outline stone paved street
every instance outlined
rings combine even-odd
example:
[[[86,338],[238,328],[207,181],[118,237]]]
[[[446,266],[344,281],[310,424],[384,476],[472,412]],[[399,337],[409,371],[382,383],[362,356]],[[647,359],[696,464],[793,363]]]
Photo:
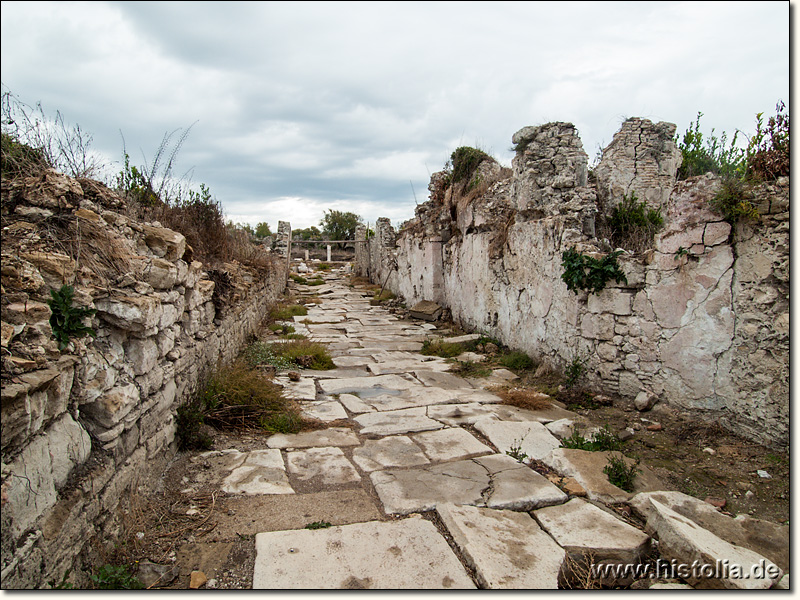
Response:
[[[645,562],[652,537],[601,503],[629,502],[635,493],[658,491],[660,482],[646,470],[633,495],[610,484],[602,471],[606,455],[559,448],[562,439],[581,418],[557,403],[536,412],[502,404],[485,379],[468,380],[447,372],[451,364],[444,359],[419,354],[423,341],[438,334],[429,322],[399,320],[382,307],[370,305],[366,292],[349,286],[345,276],[325,272],[326,284],[315,288],[299,287],[300,293],[318,294],[323,303],[310,306],[307,316],[295,317],[295,327],[315,341],[326,342],[337,368],[329,371],[303,371],[298,382],[279,375],[278,379],[309,417],[333,424],[327,429],[267,437],[264,450],[206,452],[193,459],[204,466],[188,489],[217,479],[220,489],[241,502],[266,502],[265,506],[308,506],[260,531],[255,519],[249,529],[255,533],[254,589],[439,589],[454,588],[543,589],[563,587],[565,575],[589,557],[604,561]],[[639,512],[655,514],[662,529],[676,513],[639,495]],[[311,521],[324,521],[325,509],[314,508],[333,501],[344,513],[333,526],[307,529]],[[531,459],[551,467],[560,475],[545,477],[530,466]],[[513,374],[499,368],[488,382],[507,382]],[[739,554],[754,562],[761,556],[750,550]]]

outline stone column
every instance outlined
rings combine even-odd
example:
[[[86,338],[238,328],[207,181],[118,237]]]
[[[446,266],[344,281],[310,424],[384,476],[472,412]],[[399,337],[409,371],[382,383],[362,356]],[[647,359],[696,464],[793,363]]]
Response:
[[[278,224],[276,244],[276,252],[281,256],[286,256],[287,276],[291,261],[291,226],[289,222],[279,221]]]
[[[327,262],[331,262],[331,246],[329,243],[326,247],[327,255],[327,259],[326,257]]]
[[[366,226],[362,224],[357,224],[355,232],[355,246],[354,269],[355,274],[358,276],[364,277],[368,275],[369,260],[368,247],[366,236]]]
[[[309,261],[309,251],[307,248],[304,252],[304,254],[305,262],[308,263]]]

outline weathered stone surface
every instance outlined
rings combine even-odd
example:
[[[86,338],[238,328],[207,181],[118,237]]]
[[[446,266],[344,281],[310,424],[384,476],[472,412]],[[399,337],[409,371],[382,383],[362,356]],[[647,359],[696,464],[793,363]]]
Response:
[[[553,436],[544,425],[538,422],[512,421],[500,421],[490,418],[475,421],[475,428],[489,439],[502,453],[506,453],[515,451],[527,455],[526,461],[543,459],[560,446],[560,441]]]
[[[442,307],[435,302],[427,301],[420,301],[413,306],[410,311],[410,316],[413,318],[422,319],[428,321],[435,321],[441,315]]]
[[[439,429],[443,427],[442,423],[433,420],[425,416],[426,408],[417,408],[380,412],[366,413],[354,418],[354,421],[363,427],[360,431],[360,435],[381,435],[381,436]]]
[[[316,531],[300,530],[261,533],[256,536],[256,557],[253,581],[253,589],[455,589],[474,588],[474,585],[450,548],[431,523],[420,518],[411,518],[398,521],[361,523],[341,526]]]
[[[534,516],[541,525],[573,558],[590,557],[595,561],[615,560],[632,564],[640,561],[649,549],[650,539],[648,535],[592,504],[577,497],[564,504],[540,509],[534,512]]]
[[[107,298],[101,298],[94,300],[99,316],[120,328],[129,331],[140,332],[156,327],[161,317],[161,304],[158,298],[150,296],[124,296],[120,295]]]
[[[788,525],[781,525],[743,515],[734,519],[721,513],[714,507],[706,502],[676,491],[657,491],[639,493],[630,500],[631,506],[646,520],[654,510],[649,499],[653,499],[684,517],[688,518],[701,527],[730,543],[757,552],[776,564],[784,571],[790,569],[790,530]]]
[[[476,455],[494,453],[492,449],[480,442],[466,430],[456,427],[412,435],[412,439],[420,446],[427,457],[434,462],[438,462],[465,458]]]
[[[649,501],[652,509],[647,521],[647,529],[659,538],[660,556],[666,560],[675,560],[680,564],[691,565],[696,560],[698,565],[711,565],[715,567],[705,571],[702,566],[692,571],[682,578],[695,588],[718,589],[768,589],[780,580],[783,574],[781,569],[758,553],[729,543],[701,527],[690,519],[679,514],[651,497]],[[716,564],[723,564],[723,560],[741,567],[742,574],[732,571],[719,573],[716,568]],[[760,577],[754,577],[753,567],[762,564],[766,561],[764,571]],[[746,573],[747,579],[740,576]]]
[[[529,515],[513,511],[488,509],[444,503],[437,506],[436,510],[464,557],[475,570],[477,578],[482,588],[495,589],[558,589],[558,577],[565,559],[565,551],[548,536]]]
[[[305,450],[294,451],[287,454],[288,473],[303,481],[310,481],[324,485],[337,485],[360,482],[360,476],[340,448],[332,447],[323,448],[309,448]]]
[[[353,450],[353,460],[362,470],[369,472],[394,467],[412,467],[426,464],[430,462],[419,446],[406,436],[390,436],[375,440],[366,440],[362,446]]]
[[[294,492],[288,481],[280,450],[269,450],[253,451],[239,456],[235,454],[230,454],[230,460],[238,462],[243,459],[222,481],[221,490],[227,493],[251,495],[266,494],[293,494]]]
[[[299,402],[302,413],[309,418],[327,422],[347,418],[347,414],[343,407],[339,402],[333,401],[317,401],[309,402]]]
[[[565,501],[567,496],[537,473],[507,456],[493,455],[478,458],[404,470],[390,469],[371,473],[370,478],[388,514],[406,514],[431,510],[442,502],[449,502],[494,508],[510,508],[516,510],[526,510]]]
[[[183,257],[186,247],[186,239],[182,234],[166,228],[144,225],[143,228],[145,242],[155,255],[160,258],[164,258],[169,261],[175,261]]]
[[[268,438],[267,445],[271,448],[303,448],[333,446],[337,447],[356,446],[361,444],[358,439],[351,429],[334,427],[326,429],[295,434],[277,434]]]

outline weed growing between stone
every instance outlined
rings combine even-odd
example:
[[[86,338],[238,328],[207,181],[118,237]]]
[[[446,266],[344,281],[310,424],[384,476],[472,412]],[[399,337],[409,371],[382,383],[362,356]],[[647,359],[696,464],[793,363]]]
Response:
[[[523,463],[528,456],[526,453],[521,450],[521,445],[523,440],[519,440],[515,439],[512,443],[511,448],[505,452],[506,454],[521,463]]]
[[[629,466],[625,462],[624,457],[620,456],[610,455],[608,460],[608,464],[604,467],[603,471],[608,477],[609,482],[623,490],[628,492],[632,492],[635,478],[641,471],[638,467],[640,461],[637,459],[635,463]]]
[[[308,309],[304,306],[296,304],[284,304],[275,306],[270,312],[268,317],[270,321],[285,321],[290,320],[295,316],[304,316],[308,314]]]
[[[503,399],[504,404],[515,406],[519,408],[531,410],[544,410],[552,408],[551,398],[541,392],[530,389],[512,389],[508,390],[500,390],[493,392]]]
[[[579,353],[575,353],[565,370],[565,379],[564,384],[567,389],[570,389],[574,387],[584,374],[586,369],[586,361]]]
[[[597,293],[603,290],[609,281],[613,279],[618,283],[627,283],[627,279],[620,267],[617,260],[622,251],[614,251],[599,259],[578,252],[574,247],[562,253],[562,266],[564,270],[561,277],[569,290],[577,293],[581,290],[585,290],[591,293]]]
[[[497,358],[497,362],[501,365],[513,371],[525,370],[535,367],[534,362],[526,353],[519,351],[509,351],[502,354]]]
[[[313,530],[328,528],[332,526],[331,522],[323,521],[318,521],[307,524],[304,528],[306,529]]]
[[[96,575],[90,576],[95,589],[108,590],[116,590],[120,589],[127,590],[143,589],[143,585],[135,576],[131,575],[127,567],[123,565],[119,566],[107,564],[102,566]]]
[[[51,298],[48,302],[52,313],[49,321],[55,338],[58,342],[60,350],[64,350],[72,338],[79,338],[88,335],[95,337],[96,333],[92,328],[84,324],[83,319],[95,314],[96,310],[72,306],[74,293],[74,287],[65,284],[58,291],[51,290]]]
[[[602,428],[588,439],[583,437],[577,428],[573,432],[571,436],[562,440],[561,447],[571,449],[575,449],[591,451],[619,451],[622,447],[622,443],[617,436],[607,426],[603,426]]]
[[[487,377],[491,375],[491,368],[484,366],[483,364],[472,361],[463,361],[455,360],[454,366],[450,367],[450,372],[463,377],[470,377],[474,378],[483,377]]]
[[[323,344],[302,339],[291,339],[287,342],[268,344],[264,348],[265,354],[270,354],[275,357],[273,364],[276,368],[285,368],[278,365],[288,364],[292,367],[296,366],[316,370],[327,370],[335,368],[332,358]]]
[[[464,346],[458,343],[452,343],[440,340],[436,340],[426,339],[423,343],[420,353],[424,355],[437,356],[444,358],[453,358],[463,353],[465,350]]]

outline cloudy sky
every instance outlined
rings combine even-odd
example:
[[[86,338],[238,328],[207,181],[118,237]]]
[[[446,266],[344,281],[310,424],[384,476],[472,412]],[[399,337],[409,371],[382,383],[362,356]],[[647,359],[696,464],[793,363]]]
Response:
[[[194,125],[179,154],[175,173],[208,185],[231,221],[253,223],[289,220],[295,228],[317,225],[325,209],[354,211],[369,222],[386,215],[395,225],[413,216],[415,203],[427,200],[429,175],[440,169],[458,145],[479,146],[510,167],[512,134],[524,126],[565,120],[576,124],[590,159],[611,140],[624,118],[636,116],[676,123],[681,133],[701,110],[703,131],[753,131],[757,111],[771,115],[779,98],[789,104],[789,2],[502,2],[467,3],[115,2],[2,2],[2,87],[30,105],[40,101],[47,113],[59,112],[94,136],[93,146],[119,171],[123,136],[133,163],[151,160],[165,133]]]

